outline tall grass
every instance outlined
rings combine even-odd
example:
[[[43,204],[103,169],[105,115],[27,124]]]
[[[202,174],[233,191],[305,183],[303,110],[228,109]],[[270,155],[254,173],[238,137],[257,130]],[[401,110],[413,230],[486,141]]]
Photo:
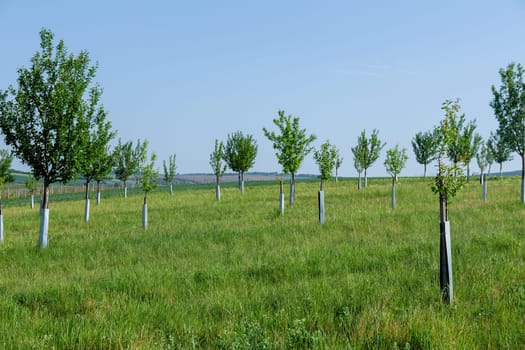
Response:
[[[472,180],[450,205],[455,302],[452,306],[441,304],[439,286],[439,230],[438,201],[429,188],[427,179],[400,179],[397,189],[397,209],[390,209],[390,180],[371,179],[367,190],[357,191],[354,180],[326,184],[326,224],[319,226],[317,212],[317,182],[298,182],[295,207],[286,206],[284,218],[279,215],[279,186],[273,182],[247,187],[244,196],[235,187],[223,187],[221,201],[216,203],[213,186],[179,189],[173,197],[163,191],[148,197],[149,229],[141,229],[141,196],[137,194],[126,199],[116,195],[104,198],[100,206],[92,206],[90,222],[84,223],[82,198],[51,202],[50,248],[37,250],[38,210],[12,203],[4,205],[5,240],[0,249],[0,348],[105,348],[159,349],[218,348],[233,349],[296,348],[400,348],[421,349],[476,348],[513,349],[525,347],[525,208],[519,202],[519,178],[509,178],[489,182],[488,202],[481,202],[481,186]]]

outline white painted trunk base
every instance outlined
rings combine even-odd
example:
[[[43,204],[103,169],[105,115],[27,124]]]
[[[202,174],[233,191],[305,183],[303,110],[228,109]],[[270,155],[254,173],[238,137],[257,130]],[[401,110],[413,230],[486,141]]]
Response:
[[[320,224],[324,224],[325,209],[324,204],[324,191],[319,191],[318,194],[319,213],[319,220]]]
[[[4,238],[4,231],[3,218],[3,214],[0,214],[0,242],[3,242]]]
[[[145,204],[143,205],[142,220],[142,225],[144,229],[147,229],[148,221],[148,213],[147,204]]]
[[[40,248],[46,248],[48,245],[48,238],[49,216],[49,208],[42,208],[41,211],[40,216],[41,220],[40,224],[39,245]]]
[[[91,199],[87,198],[85,200],[85,213],[84,218],[85,222],[88,222],[90,217],[90,200]]]

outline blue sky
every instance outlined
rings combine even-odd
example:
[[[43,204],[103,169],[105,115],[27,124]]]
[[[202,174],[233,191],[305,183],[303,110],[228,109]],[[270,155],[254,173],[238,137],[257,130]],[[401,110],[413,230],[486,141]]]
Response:
[[[104,90],[102,100],[115,129],[123,140],[147,139],[158,158],[158,166],[174,152],[177,156],[177,172],[210,172],[208,161],[215,139],[226,140],[228,134],[239,130],[257,138],[259,150],[253,171],[280,171],[271,143],[263,136],[262,127],[272,128],[278,110],[300,117],[302,126],[317,136],[316,147],[328,139],[340,149],[344,160],[340,173],[344,176],[356,176],[350,149],[363,129],[379,129],[379,137],[387,144],[380,158],[368,172],[373,176],[385,176],[384,157],[387,149],[396,145],[407,148],[410,159],[401,175],[421,175],[424,168],[415,161],[410,142],[416,132],[430,130],[442,118],[441,103],[446,99],[461,98],[462,110],[468,119],[476,119],[479,133],[485,138],[498,127],[490,105],[492,84],[499,85],[499,70],[511,62],[525,63],[525,0],[479,1],[231,1],[35,1],[0,0],[0,29],[2,36],[0,62],[0,89],[16,82],[16,68],[29,65],[29,60],[39,48],[38,32],[45,26],[73,52],[88,50],[92,59],[99,64],[96,80]],[[300,173],[319,173],[311,155],[303,163]],[[515,160],[504,165],[505,170],[520,169],[516,154]],[[470,165],[477,172],[475,161]]]

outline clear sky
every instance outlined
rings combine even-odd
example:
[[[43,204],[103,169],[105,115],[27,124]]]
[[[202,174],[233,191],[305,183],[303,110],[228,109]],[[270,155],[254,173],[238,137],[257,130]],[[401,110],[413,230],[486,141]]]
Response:
[[[511,62],[525,63],[525,0],[365,1],[211,1],[142,1],[0,0],[0,89],[16,82],[17,68],[29,65],[29,60],[39,48],[39,32],[42,27],[50,29],[74,53],[87,49],[92,60],[99,64],[96,80],[104,90],[102,101],[122,141],[147,139],[158,158],[158,166],[174,152],[177,156],[177,172],[211,172],[208,162],[215,139],[226,140],[228,134],[239,130],[256,138],[259,150],[253,171],[280,171],[271,143],[263,136],[262,127],[274,129],[272,121],[279,109],[300,118],[302,126],[317,136],[316,147],[328,139],[340,149],[344,160],[339,173],[343,176],[356,176],[350,150],[362,130],[378,129],[381,140],[387,143],[381,157],[368,172],[372,176],[385,176],[384,158],[386,149],[398,144],[407,149],[410,158],[402,175],[422,175],[423,167],[415,161],[410,142],[416,132],[430,130],[442,118],[441,103],[446,99],[461,98],[462,109],[468,120],[476,118],[479,133],[485,138],[498,127],[490,105],[492,84],[499,86],[499,70]],[[319,173],[311,155],[306,158],[299,173]],[[504,165],[504,171],[521,169],[516,155],[515,160]],[[470,167],[478,171],[474,160]]]

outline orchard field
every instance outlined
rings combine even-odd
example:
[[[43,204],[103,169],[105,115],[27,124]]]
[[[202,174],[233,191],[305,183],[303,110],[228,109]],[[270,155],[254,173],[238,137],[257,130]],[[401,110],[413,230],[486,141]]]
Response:
[[[487,203],[482,202],[478,178],[472,178],[450,205],[454,287],[454,305],[441,303],[439,281],[439,204],[429,185],[430,179],[401,178],[397,186],[397,209],[390,209],[390,179],[371,179],[366,190],[357,191],[356,180],[325,183],[325,225],[318,224],[317,201],[318,181],[297,182],[295,206],[286,205],[284,217],[279,216],[279,186],[277,182],[247,183],[244,196],[233,184],[223,187],[220,203],[216,201],[213,185],[176,187],[173,197],[164,188],[148,195],[149,227],[144,231],[141,224],[142,196],[137,192],[126,199],[104,191],[101,206],[92,205],[90,222],[83,222],[84,201],[80,197],[62,200],[52,195],[48,249],[38,249],[39,212],[27,203],[3,201],[5,239],[0,249],[0,348],[7,349],[193,349],[306,349],[370,348],[389,349],[512,349],[525,348],[525,206],[519,202],[520,178],[489,179]]]

